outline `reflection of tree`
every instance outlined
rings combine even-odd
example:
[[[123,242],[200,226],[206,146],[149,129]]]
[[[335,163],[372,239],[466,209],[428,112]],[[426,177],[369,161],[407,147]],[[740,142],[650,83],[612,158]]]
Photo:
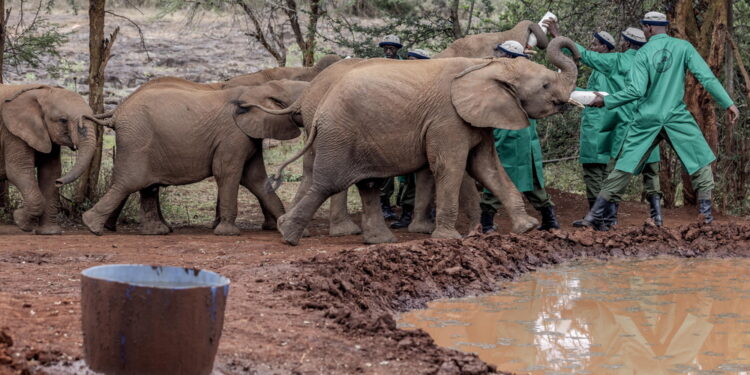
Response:
[[[737,281],[732,286],[725,279],[713,280],[710,275],[742,275],[745,271],[741,264],[732,264],[727,261],[687,262],[683,260],[653,260],[644,262],[599,266],[561,272],[539,274],[538,278],[514,285],[511,294],[481,297],[478,303],[440,303],[439,319],[473,323],[469,325],[452,325],[444,328],[428,330],[440,345],[450,346],[458,342],[477,344],[458,346],[462,350],[478,353],[482,359],[497,365],[502,370],[519,371],[535,366],[564,371],[564,366],[576,363],[595,373],[667,373],[676,369],[712,370],[732,361],[750,342],[750,320],[741,314],[750,310],[750,299],[731,295],[736,290],[750,290],[750,281]],[[736,312],[741,315],[731,315],[726,312]],[[522,344],[535,344],[531,348]],[[492,349],[485,345],[498,345]]]

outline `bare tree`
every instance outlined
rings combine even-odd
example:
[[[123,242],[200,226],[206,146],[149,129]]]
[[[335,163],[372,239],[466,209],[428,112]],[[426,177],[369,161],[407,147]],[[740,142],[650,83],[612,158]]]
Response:
[[[104,34],[106,7],[106,0],[89,0],[89,13],[90,31],[89,42],[90,60],[88,80],[89,88],[89,104],[95,113],[104,113],[104,97],[105,69],[111,55],[111,50],[119,31],[119,27],[113,31],[109,38],[105,38]],[[86,198],[93,199],[95,195],[98,184],[102,152],[103,129],[97,127],[97,143],[95,155],[89,168],[83,176],[79,184],[75,199],[77,203],[83,202]]]

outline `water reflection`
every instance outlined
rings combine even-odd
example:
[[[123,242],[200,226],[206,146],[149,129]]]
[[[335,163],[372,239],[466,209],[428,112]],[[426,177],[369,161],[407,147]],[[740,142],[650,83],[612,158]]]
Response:
[[[486,361],[497,365],[501,370],[539,374],[669,374],[750,374],[750,260],[706,260],[656,259],[610,263],[583,263],[534,273],[495,295],[455,300],[442,300],[431,303],[428,309],[403,314],[399,323],[404,327],[422,328],[434,338],[438,344],[477,354]]]

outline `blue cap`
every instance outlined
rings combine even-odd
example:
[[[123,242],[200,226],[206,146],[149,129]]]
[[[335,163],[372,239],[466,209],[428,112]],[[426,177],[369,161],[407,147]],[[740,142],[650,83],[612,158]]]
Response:
[[[615,47],[613,43],[612,43],[608,40],[602,35],[598,32],[596,32],[592,35],[603,44],[610,50],[614,49]]]

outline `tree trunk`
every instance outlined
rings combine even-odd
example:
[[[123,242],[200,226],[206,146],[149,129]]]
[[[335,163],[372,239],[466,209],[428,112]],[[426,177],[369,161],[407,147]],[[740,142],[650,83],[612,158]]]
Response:
[[[321,5],[322,0],[310,0],[310,8],[308,26],[304,36],[299,21],[299,11],[295,0],[286,0],[286,6],[284,10],[289,20],[296,42],[302,53],[303,66],[310,67],[314,65],[314,55],[316,43],[317,27],[318,20],[323,13]]]
[[[458,39],[463,37],[461,29],[459,14],[459,6],[460,0],[453,0],[450,9],[450,19],[452,23],[452,30],[454,39]]]
[[[110,56],[112,46],[119,31],[117,27],[108,40],[104,37],[105,11],[106,0],[89,0],[89,9],[90,35],[89,40],[90,62],[88,79],[89,91],[89,104],[95,114],[104,112],[104,97],[105,69]],[[80,203],[87,199],[94,200],[98,184],[102,153],[103,127],[96,127],[96,150],[90,166],[81,178],[75,198],[75,203]]]
[[[4,64],[4,57],[6,34],[6,28],[7,14],[5,8],[5,0],[0,0],[0,84],[3,84]],[[7,212],[9,212],[9,203],[8,184],[7,180],[0,181],[0,206]]]
[[[707,6],[696,9],[692,0],[677,0],[671,24],[672,30],[675,36],[690,41],[706,61],[713,72],[717,75],[723,67],[725,58],[726,36],[726,31],[728,23],[727,0],[705,0]],[[691,73],[686,76],[684,101],[700,127],[709,145],[714,153],[718,155],[718,131],[717,124],[718,118],[712,98]],[[696,195],[691,186],[689,177],[683,172],[683,191],[685,204],[696,205]],[[711,166],[715,171],[716,163]]]

